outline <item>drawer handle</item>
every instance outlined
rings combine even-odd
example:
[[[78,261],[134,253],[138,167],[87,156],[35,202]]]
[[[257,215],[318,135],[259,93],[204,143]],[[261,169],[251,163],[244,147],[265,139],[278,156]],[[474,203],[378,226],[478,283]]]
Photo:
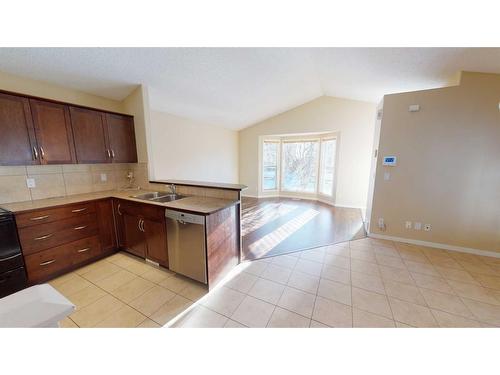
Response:
[[[85,226],[79,226],[74,228],[74,230],[81,230],[87,228],[87,225],[83,225]]]
[[[6,258],[0,259],[0,262],[7,261],[15,258],[21,256],[21,253],[14,255]]]
[[[35,237],[34,240],[43,240],[49,238],[53,236],[53,234],[46,234],[48,235],[44,235],[39,237]]]
[[[39,265],[42,266],[46,266],[51,264],[57,261],[54,259],[52,260],[40,263]]]
[[[83,249],[77,250],[78,253],[82,253],[87,251],[91,249],[92,248],[88,247]]]
[[[42,216],[30,218],[30,220],[34,221],[41,220],[48,218],[51,215],[46,215]]]
[[[81,212],[87,210],[87,207],[79,209],[75,209],[70,212],[75,213]]]

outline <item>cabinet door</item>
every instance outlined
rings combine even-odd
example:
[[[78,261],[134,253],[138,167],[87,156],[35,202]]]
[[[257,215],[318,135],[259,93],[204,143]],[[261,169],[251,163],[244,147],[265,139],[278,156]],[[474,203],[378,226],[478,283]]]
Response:
[[[117,245],[120,249],[125,247],[125,235],[124,220],[123,213],[121,209],[122,204],[120,200],[114,198],[113,203],[114,214],[115,220],[115,224],[117,241]]]
[[[98,201],[96,203],[96,211],[102,252],[108,252],[113,250],[117,247],[116,244],[116,235],[114,221],[113,207],[111,198],[106,200]]]
[[[32,113],[36,137],[40,153],[41,164],[67,164],[76,163],[73,139],[68,107],[65,105],[44,101],[31,99],[29,100]]]
[[[125,248],[130,252],[140,257],[144,258],[146,254],[146,242],[144,234],[139,226],[141,218],[135,215],[131,215],[127,213],[123,213],[124,222],[124,226]]]
[[[147,258],[157,262],[164,266],[168,266],[167,236],[166,230],[166,226],[165,222],[155,221],[145,219],[143,225],[147,246]]]
[[[137,162],[137,155],[133,117],[107,113],[106,118],[109,146],[113,162],[122,163],[133,163]]]
[[[37,157],[36,142],[32,118],[29,106],[29,102],[27,98],[0,93],[0,165],[26,165],[39,164],[39,160]]]
[[[106,138],[104,118],[104,113],[97,111],[75,107],[70,107],[71,121],[73,132],[76,155],[78,163],[107,163],[111,162],[110,153],[106,143]]]

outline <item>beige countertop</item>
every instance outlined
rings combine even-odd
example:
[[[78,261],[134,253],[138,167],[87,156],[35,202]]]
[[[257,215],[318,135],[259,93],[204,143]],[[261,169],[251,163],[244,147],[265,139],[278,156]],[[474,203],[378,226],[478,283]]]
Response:
[[[147,204],[151,204],[171,209],[190,212],[207,215],[238,203],[238,201],[218,198],[195,196],[190,196],[175,201],[162,203],[133,198],[130,196],[150,192],[146,190],[124,191],[116,190],[98,192],[74,195],[69,196],[30,201],[22,202],[1,204],[2,207],[15,213],[36,209],[40,209],[81,202],[109,198],[118,198]]]

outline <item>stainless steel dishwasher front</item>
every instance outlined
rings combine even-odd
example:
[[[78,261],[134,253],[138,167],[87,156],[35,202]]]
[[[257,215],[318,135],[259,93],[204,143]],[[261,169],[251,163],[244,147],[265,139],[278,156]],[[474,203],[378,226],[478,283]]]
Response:
[[[165,213],[166,218],[169,267],[172,271],[188,277],[206,284],[207,283],[206,260],[205,233],[205,217],[202,215],[191,214],[173,210],[167,209]]]

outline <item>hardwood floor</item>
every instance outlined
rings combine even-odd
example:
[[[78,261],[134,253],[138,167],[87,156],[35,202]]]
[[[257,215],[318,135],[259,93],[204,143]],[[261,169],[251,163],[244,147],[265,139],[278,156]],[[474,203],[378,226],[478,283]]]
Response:
[[[366,237],[360,209],[334,207],[320,202],[304,200],[298,200],[287,198],[266,198],[262,199],[243,197],[242,202],[242,260],[250,260],[298,251],[310,248],[329,245],[340,242]]]

